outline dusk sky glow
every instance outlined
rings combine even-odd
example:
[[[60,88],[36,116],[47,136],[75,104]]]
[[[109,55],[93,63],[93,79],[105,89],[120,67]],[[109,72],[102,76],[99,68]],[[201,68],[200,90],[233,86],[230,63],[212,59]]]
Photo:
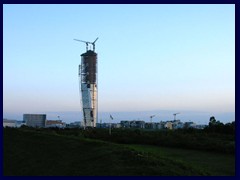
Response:
[[[227,4],[191,5],[91,5],[72,4],[38,5],[19,5],[3,4],[3,114],[4,118],[21,120],[24,113],[46,113],[48,118],[56,119],[59,114],[65,122],[81,121],[81,111],[79,90],[78,69],[80,62],[80,54],[85,53],[85,45],[73,40],[73,38],[92,41],[99,37],[95,47],[98,54],[98,98],[99,118],[107,122],[111,113],[119,120],[126,119],[138,119],[149,120],[149,114],[160,113],[154,120],[168,120],[173,118],[172,113],[181,112],[179,116],[183,121],[194,120],[199,123],[206,123],[211,115],[224,122],[229,122],[235,120],[235,6]]]

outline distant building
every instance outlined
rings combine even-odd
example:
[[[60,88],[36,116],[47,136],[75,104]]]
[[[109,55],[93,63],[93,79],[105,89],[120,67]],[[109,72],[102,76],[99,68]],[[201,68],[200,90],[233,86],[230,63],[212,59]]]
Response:
[[[17,129],[18,128],[24,125],[25,125],[27,124],[22,121],[17,121],[16,124]]]
[[[102,123],[96,123],[96,128],[102,128]]]
[[[196,129],[203,129],[208,126],[206,125],[196,125]]]
[[[14,120],[4,119],[3,119],[3,127],[17,127],[18,128],[22,126],[22,125],[26,125],[27,124],[23,123],[23,121]]]
[[[101,128],[109,128],[110,124],[111,123],[102,123],[101,126]]]
[[[17,122],[18,121],[14,120],[3,119],[3,127],[17,127]]]
[[[159,123],[156,122],[152,122],[152,128],[155,129],[159,129]]]
[[[128,121],[121,121],[120,123],[122,128],[130,128],[130,122]]]
[[[27,126],[34,127],[45,127],[46,123],[46,114],[24,114],[23,116],[23,120],[26,124]]]
[[[112,123],[111,126],[113,128],[121,128],[121,124],[119,123]]]
[[[145,128],[145,123],[146,122],[142,121],[137,120],[139,121],[134,120],[129,122],[130,126],[130,128],[141,128],[141,129]]]
[[[166,128],[171,130],[172,128],[173,130],[173,123],[169,121],[170,122],[166,122],[164,126]]]
[[[145,124],[145,129],[153,129],[153,123],[147,122]]]
[[[184,124],[184,128],[196,128],[196,123],[192,122],[185,122]]]
[[[157,128],[158,129],[165,129],[165,126],[166,122],[160,121],[160,123],[158,123]]]
[[[96,127],[99,128],[110,128],[111,125],[111,128],[121,128],[121,124],[119,123],[96,123]]]
[[[51,127],[64,128],[66,127],[66,123],[64,123],[60,120],[47,120],[46,122],[46,126],[47,128]]]
[[[182,129],[184,127],[184,123],[183,123],[179,120],[175,120],[171,121],[172,123],[172,128],[175,129]]]
[[[68,123],[66,127],[71,128],[78,128],[83,127],[83,122],[79,121],[74,121],[76,122],[73,122],[69,124]]]

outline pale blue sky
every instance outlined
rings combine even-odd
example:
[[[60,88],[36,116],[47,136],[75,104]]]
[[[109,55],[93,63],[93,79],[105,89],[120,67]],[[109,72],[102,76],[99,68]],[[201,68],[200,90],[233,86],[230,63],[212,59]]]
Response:
[[[80,102],[78,78],[78,66],[80,62],[80,54],[85,52],[85,45],[72,40],[75,38],[89,41],[93,41],[97,36],[96,51],[98,55],[99,111],[113,113],[118,116],[117,112],[131,112],[131,118],[137,118],[144,119],[144,115],[139,117],[139,113],[132,117],[134,112],[149,111],[168,111],[170,119],[175,111],[190,112],[203,112],[209,115],[215,115],[218,120],[229,121],[235,120],[235,5],[23,5],[5,5],[3,7],[3,114],[5,118],[22,119],[22,113],[49,113],[49,118],[55,119],[60,111],[65,122],[80,120],[76,112],[80,111]],[[201,117],[198,113],[187,119],[187,113],[182,113],[182,119],[187,120]],[[64,112],[75,112],[75,115],[64,116]],[[119,119],[127,118],[119,113]],[[226,112],[232,116],[220,116]],[[209,117],[205,117],[204,121],[209,120]],[[99,118],[106,118],[100,114]]]

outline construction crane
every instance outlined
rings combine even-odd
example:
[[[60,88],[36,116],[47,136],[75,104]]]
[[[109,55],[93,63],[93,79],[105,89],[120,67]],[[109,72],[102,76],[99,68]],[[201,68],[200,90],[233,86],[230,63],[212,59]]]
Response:
[[[180,112],[172,114],[174,115],[174,120],[176,120],[176,115],[181,113]]]
[[[86,51],[88,51],[88,44],[92,44],[93,48],[93,51],[95,51],[95,43],[98,39],[97,37],[96,40],[92,42],[85,41],[76,39],[73,39],[73,40],[81,42],[86,43]]]
[[[150,117],[150,121],[152,124],[152,118],[156,116],[155,115],[151,115]]]

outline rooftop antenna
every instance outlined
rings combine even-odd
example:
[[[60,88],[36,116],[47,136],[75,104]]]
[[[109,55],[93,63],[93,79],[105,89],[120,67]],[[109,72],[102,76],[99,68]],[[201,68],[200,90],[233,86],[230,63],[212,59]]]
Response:
[[[172,114],[174,115],[174,120],[176,120],[176,115],[181,113],[180,112]]]
[[[86,45],[86,51],[88,51],[88,44],[91,44],[93,47],[93,51],[95,51],[95,43],[98,39],[97,37],[96,40],[92,42],[84,41],[83,40],[73,39],[73,40],[85,43]]]

